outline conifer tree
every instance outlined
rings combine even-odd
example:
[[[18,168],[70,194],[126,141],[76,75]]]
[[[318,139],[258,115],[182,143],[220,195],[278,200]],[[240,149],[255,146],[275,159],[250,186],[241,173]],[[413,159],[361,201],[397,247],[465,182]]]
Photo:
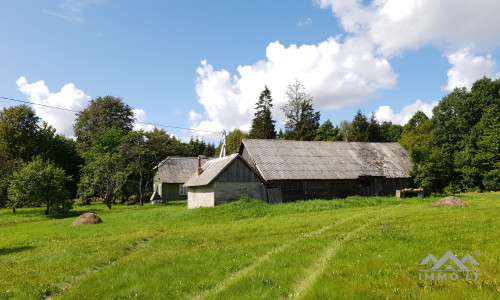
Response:
[[[273,108],[271,93],[266,84],[264,91],[261,92],[259,99],[256,104],[256,111],[255,116],[253,120],[251,129],[249,133],[249,138],[256,139],[275,139],[276,137],[275,122],[272,118],[271,111],[272,106]]]

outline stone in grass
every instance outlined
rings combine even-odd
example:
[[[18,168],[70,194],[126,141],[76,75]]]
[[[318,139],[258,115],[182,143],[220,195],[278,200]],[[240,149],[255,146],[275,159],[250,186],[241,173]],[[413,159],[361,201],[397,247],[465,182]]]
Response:
[[[97,224],[103,222],[100,217],[93,213],[85,213],[81,215],[76,219],[72,222],[71,226],[81,225],[84,224]]]
[[[435,207],[439,206],[446,207],[451,207],[468,206],[468,204],[462,200],[456,197],[451,196],[445,197],[439,200],[430,206]]]

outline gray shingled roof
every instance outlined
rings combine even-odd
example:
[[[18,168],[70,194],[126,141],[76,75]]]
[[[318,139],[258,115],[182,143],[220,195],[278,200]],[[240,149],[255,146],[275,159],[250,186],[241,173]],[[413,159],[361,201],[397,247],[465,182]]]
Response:
[[[234,155],[227,156],[222,158],[212,159],[206,162],[204,166],[202,167],[203,171],[199,176],[194,173],[185,184],[184,186],[201,186],[206,185],[212,182],[232,161],[238,157],[238,154],[232,154]]]
[[[198,157],[168,157],[158,165],[158,169],[160,181],[164,183],[184,183],[195,173],[198,166]],[[201,159],[202,166],[207,160],[205,159]]]
[[[240,154],[244,146],[254,162],[250,164],[255,166],[266,181],[273,180],[327,179],[355,179],[361,176],[381,176],[389,178],[409,178],[410,163],[407,152],[397,143],[371,143],[349,142],[298,141],[243,139],[240,150]]]

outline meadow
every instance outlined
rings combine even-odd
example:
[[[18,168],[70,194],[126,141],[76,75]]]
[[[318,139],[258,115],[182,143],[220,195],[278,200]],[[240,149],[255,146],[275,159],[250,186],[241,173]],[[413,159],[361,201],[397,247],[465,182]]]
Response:
[[[187,210],[185,201],[151,205],[116,205],[110,210],[100,204],[78,207],[63,216],[43,215],[43,208],[23,208],[13,215],[11,210],[0,210],[0,299],[269,299],[290,298],[313,299],[375,298],[402,299],[441,299],[445,298],[500,299],[500,193],[472,193],[459,195],[470,207],[434,208],[429,205],[440,198],[349,197],[345,199],[301,201],[271,206],[259,200],[244,198],[238,201],[213,208]],[[438,259],[450,250],[461,260],[469,252],[477,261],[480,276],[475,280],[419,280],[419,272],[424,266],[418,264],[431,253]],[[83,212],[96,212],[104,222],[96,225],[70,226],[71,222]]]

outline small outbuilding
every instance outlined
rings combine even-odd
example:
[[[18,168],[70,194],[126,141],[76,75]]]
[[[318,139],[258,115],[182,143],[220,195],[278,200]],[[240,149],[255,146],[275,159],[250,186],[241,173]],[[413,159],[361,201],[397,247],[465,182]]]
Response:
[[[197,167],[199,166],[203,166],[207,160],[206,158],[198,157],[168,157],[160,163],[157,167],[153,182],[153,194],[151,198],[152,203],[157,203],[175,200],[187,200],[187,188],[182,185],[194,174]]]
[[[188,208],[211,207],[221,204],[237,200],[244,195],[248,195],[249,197],[263,199],[262,195],[265,190],[262,183],[263,179],[238,153],[233,155],[207,161],[202,168],[193,168],[191,173],[195,173],[184,185],[187,189]]]

